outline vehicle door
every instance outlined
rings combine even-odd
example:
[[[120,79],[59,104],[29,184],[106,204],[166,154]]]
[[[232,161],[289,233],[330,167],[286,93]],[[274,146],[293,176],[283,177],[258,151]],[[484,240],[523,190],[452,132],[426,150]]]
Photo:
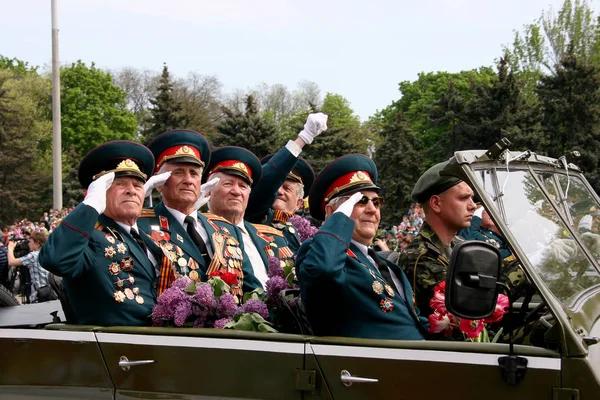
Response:
[[[140,328],[125,327],[104,329],[96,335],[116,389],[116,399],[131,398],[174,398],[220,398],[235,399],[239,398],[264,399],[302,399],[302,392],[296,389],[297,371],[304,369],[304,342],[303,336],[211,329],[161,328]]]
[[[41,329],[0,328],[0,347],[3,360],[0,369],[0,399],[39,399],[43,398],[62,399],[113,399],[113,388],[95,337],[92,327],[63,326],[56,325]],[[14,308],[30,307],[23,305]]]
[[[334,399],[386,399],[442,398],[446,400],[483,399],[509,399],[513,400],[552,399],[553,388],[560,387],[561,358],[559,354],[549,350],[526,346],[515,346],[515,352],[526,358],[528,363],[525,378],[517,385],[509,385],[503,380],[498,359],[509,352],[508,344],[434,341],[421,341],[417,342],[357,339],[337,339],[317,338],[311,340],[307,354],[307,364],[310,364],[309,351],[318,367],[328,389]]]

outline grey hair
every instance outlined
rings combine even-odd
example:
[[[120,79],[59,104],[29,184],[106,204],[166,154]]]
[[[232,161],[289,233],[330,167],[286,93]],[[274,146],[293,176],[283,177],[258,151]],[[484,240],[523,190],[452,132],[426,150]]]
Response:
[[[297,195],[299,199],[304,199],[304,185],[301,183],[297,182],[297,190],[296,188]]]

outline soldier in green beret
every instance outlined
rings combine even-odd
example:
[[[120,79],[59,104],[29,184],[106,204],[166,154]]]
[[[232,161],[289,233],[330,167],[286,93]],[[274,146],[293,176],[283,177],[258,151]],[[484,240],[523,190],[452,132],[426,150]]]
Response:
[[[158,279],[157,273],[162,257],[161,251],[149,236],[138,229],[137,220],[142,210],[144,195],[144,184],[154,168],[154,158],[150,150],[139,144],[126,141],[112,141],[99,146],[88,153],[81,162],[78,175],[81,186],[88,190],[84,201],[73,210],[51,234],[39,254],[39,261],[43,268],[63,278],[66,293],[78,323],[89,325],[151,325],[150,315],[156,300]]]
[[[456,235],[462,229],[469,228],[476,206],[473,200],[474,193],[467,183],[455,177],[439,174],[448,165],[447,161],[435,165],[427,170],[418,180],[411,194],[413,198],[421,204],[425,213],[425,220],[421,230],[400,256],[398,263],[404,271],[412,285],[416,299],[416,303],[422,314],[426,317],[433,313],[429,303],[434,294],[434,287],[446,279],[446,270],[449,264],[452,248],[456,242],[461,240]]]

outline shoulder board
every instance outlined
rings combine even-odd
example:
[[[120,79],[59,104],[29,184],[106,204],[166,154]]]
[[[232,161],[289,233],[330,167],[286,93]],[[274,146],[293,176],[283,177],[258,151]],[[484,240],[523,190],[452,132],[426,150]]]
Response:
[[[96,222],[95,227],[94,225],[94,229],[99,230],[97,231],[102,231],[104,230],[104,226],[99,222]]]
[[[222,217],[211,213],[202,213],[203,216],[212,221],[218,221],[225,222],[229,224],[231,224],[231,222],[225,218]]]
[[[147,208],[143,209],[139,217],[140,218],[151,218],[156,216],[154,209],[145,209]]]
[[[252,224],[260,233],[267,234],[275,235],[280,237],[284,237],[283,232],[271,226],[259,224]]]

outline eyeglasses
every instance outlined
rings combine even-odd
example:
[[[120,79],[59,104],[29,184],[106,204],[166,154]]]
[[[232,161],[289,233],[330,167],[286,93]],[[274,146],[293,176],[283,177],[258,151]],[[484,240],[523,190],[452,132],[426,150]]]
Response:
[[[380,208],[384,205],[384,199],[381,197],[368,198],[365,194],[356,204],[364,207],[368,204],[369,200],[373,203],[374,207],[379,209]],[[338,198],[343,199],[347,199],[352,196],[341,196]]]

